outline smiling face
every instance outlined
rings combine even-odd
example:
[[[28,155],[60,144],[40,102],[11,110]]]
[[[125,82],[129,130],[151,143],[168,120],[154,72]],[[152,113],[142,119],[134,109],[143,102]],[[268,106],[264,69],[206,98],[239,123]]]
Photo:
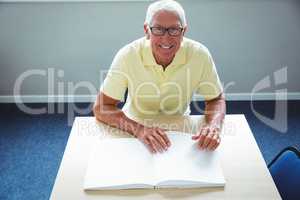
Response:
[[[175,56],[176,52],[179,50],[181,42],[182,42],[183,36],[186,30],[186,27],[182,27],[179,18],[175,13],[168,11],[159,11],[153,16],[152,23],[149,25],[145,24],[144,29],[147,39],[149,39],[151,44],[152,52],[157,64],[159,64],[165,67],[169,65],[172,61]],[[184,28],[182,32],[177,36],[170,36],[167,31],[164,35],[160,36],[154,35],[151,31],[149,27],[170,28]]]

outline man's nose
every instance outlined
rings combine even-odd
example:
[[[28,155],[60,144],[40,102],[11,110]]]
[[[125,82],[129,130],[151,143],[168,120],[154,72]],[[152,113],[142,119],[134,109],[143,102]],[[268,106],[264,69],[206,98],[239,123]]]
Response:
[[[164,35],[161,36],[161,40],[164,41],[170,41],[172,39],[170,35],[169,35],[167,31],[166,31]]]

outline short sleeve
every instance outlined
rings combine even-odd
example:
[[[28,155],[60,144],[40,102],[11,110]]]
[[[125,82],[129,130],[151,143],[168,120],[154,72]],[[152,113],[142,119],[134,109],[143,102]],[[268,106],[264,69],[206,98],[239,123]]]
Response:
[[[204,57],[203,55],[202,70],[201,79],[196,90],[196,94],[201,94],[204,98],[206,100],[211,100],[217,97],[222,93],[223,89],[212,57],[209,51],[207,50],[206,49]]]
[[[124,96],[126,91],[128,87],[128,74],[126,68],[126,61],[125,63],[126,52],[122,48],[116,55],[114,58],[110,68],[101,86],[100,91],[104,93],[106,95],[112,98],[117,100],[124,101]]]

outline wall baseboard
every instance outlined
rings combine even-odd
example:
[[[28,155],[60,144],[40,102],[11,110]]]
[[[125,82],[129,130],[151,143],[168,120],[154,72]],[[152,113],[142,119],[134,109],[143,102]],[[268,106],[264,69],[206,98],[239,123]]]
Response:
[[[266,100],[300,100],[300,93],[298,92],[292,92],[288,93],[254,93],[256,94],[248,93],[229,93],[225,94],[226,96],[226,100],[231,101],[248,101],[255,100],[253,101]],[[200,96],[202,95],[195,95],[193,98],[194,101],[200,101],[204,99]]]
[[[94,102],[96,98],[96,95],[23,95],[21,96],[0,96],[0,103],[22,103],[20,102],[27,103],[44,103],[69,102],[69,103],[76,102]],[[294,93],[286,93],[288,94],[280,93],[257,93],[252,95],[251,93],[230,93],[226,94],[226,100],[231,101],[236,101],[267,100],[300,100],[300,93],[296,92],[292,92]],[[196,95],[193,97],[193,101],[203,101],[203,99],[200,95]]]

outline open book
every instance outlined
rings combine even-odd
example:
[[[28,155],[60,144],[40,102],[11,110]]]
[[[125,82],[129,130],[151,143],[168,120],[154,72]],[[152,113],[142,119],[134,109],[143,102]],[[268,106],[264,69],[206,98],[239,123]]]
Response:
[[[225,181],[220,165],[217,151],[213,151],[199,150],[195,141],[191,140],[191,135],[172,131],[167,133],[171,143],[171,145],[168,150],[162,153],[152,154],[137,138],[129,138],[107,139],[97,141],[90,158],[84,182],[84,190],[103,190],[126,189],[149,188],[184,188],[207,187],[224,187]]]

